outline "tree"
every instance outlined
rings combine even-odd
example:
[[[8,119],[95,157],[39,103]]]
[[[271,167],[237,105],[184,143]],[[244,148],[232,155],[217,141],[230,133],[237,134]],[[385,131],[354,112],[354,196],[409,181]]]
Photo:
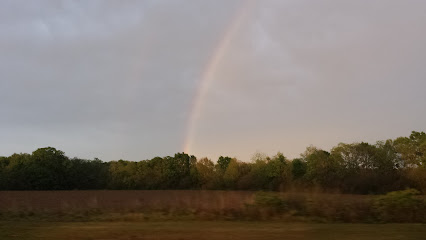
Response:
[[[68,173],[70,166],[70,160],[66,157],[64,152],[56,149],[52,147],[47,147],[45,148],[40,148],[33,152],[31,156],[31,161],[28,165],[28,177],[30,178],[31,184],[35,189],[42,190],[53,190],[70,189],[70,181]]]
[[[324,188],[328,188],[333,189],[338,188],[341,179],[339,175],[340,171],[340,162],[336,159],[331,157],[329,152],[310,146],[302,155],[303,159],[306,163],[306,179],[313,184],[318,185]]]
[[[198,180],[201,188],[204,189],[215,189],[219,187],[218,175],[214,164],[210,159],[207,158],[203,158],[198,161],[197,160],[196,166],[198,174]]]
[[[138,187],[137,174],[136,176],[137,170],[137,163],[129,161],[122,160],[117,161],[113,161],[109,163],[109,172],[110,176],[109,183],[109,187],[113,189],[137,189]]]
[[[286,184],[288,184],[291,179],[287,160],[282,153],[278,152],[275,156],[271,158],[264,154],[260,153],[255,154],[252,159],[252,163],[250,168],[250,172],[242,178],[247,186],[246,188],[248,188],[260,190],[260,189],[275,190],[284,189]]]
[[[16,154],[16,153],[3,160],[3,169],[2,178],[4,190],[33,190],[35,186],[31,185],[30,177],[28,177],[29,172],[28,169],[28,165],[31,161],[31,155],[26,153]]]
[[[305,176],[307,169],[307,167],[306,162],[299,158],[295,158],[297,159],[293,159],[291,163],[291,168],[292,176],[294,180],[300,180]]]
[[[325,189],[339,190],[349,193],[380,193],[408,188],[416,188],[426,193],[426,133],[413,131],[409,137],[400,137],[394,140],[379,141],[375,145],[364,142],[347,144],[340,143],[328,152],[310,145],[300,157],[290,162],[280,151],[273,158],[259,152],[254,155],[251,162],[244,162],[228,157],[220,156],[216,164],[205,157],[197,161],[196,157],[183,153],[177,153],[173,156],[160,157],[136,162],[122,160],[103,163],[100,159],[88,160],[76,158],[69,159],[64,152],[51,147],[42,148],[38,149],[31,154],[22,153],[0,158],[0,190],[50,190],[73,189],[194,189],[234,189],[257,190],[283,190],[291,183],[296,183],[298,187],[310,186],[319,186]]]
[[[409,137],[400,137],[396,139],[393,143],[396,150],[403,160],[406,167],[426,167],[426,134],[423,132],[419,132],[413,131]]]
[[[70,189],[106,189],[109,176],[109,163],[104,162],[99,159],[95,158],[94,160],[88,160],[76,158],[72,158],[71,161],[71,165],[68,170],[68,174],[70,181]]]
[[[233,158],[234,159],[231,159],[227,167],[223,176],[224,183],[226,188],[231,189],[235,189],[237,185],[237,183],[241,175],[239,164],[239,162],[237,159]]]
[[[336,159],[341,165],[340,172],[343,179],[341,189],[346,192],[364,193],[370,193],[383,192],[393,190],[394,186],[399,180],[397,169],[400,167],[401,163],[392,145],[390,140],[383,142],[377,142],[375,146],[364,142],[359,143],[347,144],[341,143],[332,149],[331,154],[332,158]]]
[[[220,156],[217,162],[217,164],[222,171],[225,171],[230,163],[232,159],[230,157],[226,157]]]

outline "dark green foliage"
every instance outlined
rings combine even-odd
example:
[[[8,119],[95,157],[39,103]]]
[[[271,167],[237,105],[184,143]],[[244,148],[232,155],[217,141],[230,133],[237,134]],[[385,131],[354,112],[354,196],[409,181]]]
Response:
[[[87,160],[74,158],[69,161],[71,162],[67,174],[69,178],[69,189],[87,190],[90,189],[104,189],[107,187],[108,179],[108,171],[109,163],[102,162],[102,161],[96,158],[93,160]]]
[[[216,164],[208,159],[198,159],[185,153],[177,153],[173,156],[160,157],[136,162],[123,160],[107,162],[103,162],[99,159],[89,160],[67,157],[64,152],[51,147],[41,148],[30,154],[22,153],[0,158],[0,190],[55,190],[78,189],[212,189],[284,191],[290,189],[320,189],[327,191],[361,194],[379,194],[409,188],[415,188],[426,193],[426,133],[413,131],[409,137],[400,137],[394,140],[380,141],[375,144],[370,144],[365,142],[348,144],[340,143],[329,152],[310,146],[300,157],[290,161],[281,153],[271,157],[259,153],[254,155],[251,162],[244,162],[234,158],[220,156]]]
[[[384,142],[379,142],[375,145],[362,142],[361,143],[347,144],[341,143],[332,149],[331,153],[331,157],[338,166],[338,173],[341,179],[345,179],[339,187],[339,189],[345,192],[366,194],[371,193],[383,193],[394,190],[401,189],[402,171],[403,164],[394,147],[391,140]]]
[[[51,147],[37,149],[31,154],[14,154],[9,157],[0,159],[0,190],[55,190],[78,189],[105,189],[108,177],[108,164],[96,159],[92,161],[79,159],[75,158],[71,159],[65,156],[64,152]]]
[[[426,133],[413,131],[409,137],[400,137],[396,139],[393,143],[397,152],[399,153],[402,159],[405,166],[414,167],[412,166],[426,167]]]
[[[294,159],[291,164],[292,164],[292,173],[293,179],[301,179],[306,173],[307,168],[306,164],[307,163],[301,160],[302,159],[296,158],[298,159]]]
[[[270,158],[261,154],[255,154],[253,161],[250,165],[245,165],[241,164],[239,165],[245,166],[246,171],[241,177],[238,183],[239,189],[262,190],[284,190],[286,186],[288,186],[291,180],[290,165],[288,161],[283,154],[279,153],[272,158]]]
[[[304,159],[306,162],[307,169],[306,176],[306,180],[312,184],[333,189],[338,189],[341,178],[339,173],[340,167],[340,163],[337,159],[332,157],[329,152],[322,150],[314,148],[308,148],[307,152],[305,155]]]
[[[409,189],[401,191],[396,191],[388,193],[386,195],[377,197],[374,201],[374,209],[376,212],[378,220],[385,222],[425,222],[426,220],[425,211],[426,213],[426,204],[424,200],[417,197],[420,193],[420,192],[414,189]]]
[[[231,161],[231,158],[230,157],[226,157],[220,156],[217,162],[217,164],[219,168],[220,169],[224,171],[226,170],[228,166]]]
[[[283,212],[285,209],[287,205],[285,201],[276,193],[272,192],[257,192],[254,197],[254,205],[261,208],[267,208],[274,211],[279,212]]]
[[[274,217],[281,216],[287,211],[288,206],[285,200],[278,195],[277,193],[273,192],[265,192],[261,191],[254,194],[254,199],[252,203],[246,203],[246,210],[244,214],[249,216],[249,218],[254,219],[269,219]]]

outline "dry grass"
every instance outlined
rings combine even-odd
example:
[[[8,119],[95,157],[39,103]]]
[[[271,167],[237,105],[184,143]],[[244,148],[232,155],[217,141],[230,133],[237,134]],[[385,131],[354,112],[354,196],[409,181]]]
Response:
[[[154,220],[158,221],[169,220],[265,220],[325,222],[381,222],[374,211],[372,201],[375,196],[314,193],[271,193],[266,195],[265,203],[270,202],[275,205],[269,206],[255,202],[256,192],[246,191],[220,191],[176,190],[154,190],[150,191],[6,191],[0,192],[0,219],[6,220],[45,221],[139,221]],[[404,221],[400,222],[426,222],[426,216],[424,220]]]
[[[97,191],[0,191],[0,211],[28,210],[31,211],[57,211],[101,209],[108,211],[128,211],[146,209],[183,209],[214,210],[241,209],[245,203],[251,200],[253,196],[253,192],[239,191],[220,191],[176,190],[142,190],[128,191],[101,190]]]

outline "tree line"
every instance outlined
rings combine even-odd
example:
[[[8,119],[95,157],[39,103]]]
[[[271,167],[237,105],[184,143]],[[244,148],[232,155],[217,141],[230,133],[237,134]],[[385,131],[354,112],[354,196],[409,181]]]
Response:
[[[92,160],[67,157],[64,152],[51,147],[37,149],[32,154],[16,153],[7,157],[0,157],[0,190],[69,190],[112,189],[208,189],[235,190],[265,190],[280,191],[319,188],[325,191],[338,191],[343,193],[364,194],[372,194],[414,188],[426,193],[426,133],[413,131],[409,137],[401,137],[371,144],[365,142],[348,144],[340,143],[329,151],[310,146],[298,158],[289,160],[281,152],[272,157],[259,153],[255,154],[250,162],[244,162],[234,158],[221,156],[216,162],[206,158],[197,159],[195,156],[184,153],[177,153],[173,156],[160,157],[136,162],[123,160],[104,162],[96,158]]]

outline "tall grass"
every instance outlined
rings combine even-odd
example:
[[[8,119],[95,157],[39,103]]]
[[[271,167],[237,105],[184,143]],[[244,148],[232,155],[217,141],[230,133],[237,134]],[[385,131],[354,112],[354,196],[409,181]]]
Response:
[[[32,219],[62,221],[108,221],[119,220],[134,221],[180,219],[190,219],[213,220],[223,219],[234,220],[270,220],[293,221],[340,222],[425,222],[426,210],[425,198],[413,190],[400,191],[378,196],[362,195],[329,194],[317,192],[287,192],[283,193],[275,192],[226,191],[154,190],[156,191],[6,191],[0,192],[0,219],[28,220]]]

